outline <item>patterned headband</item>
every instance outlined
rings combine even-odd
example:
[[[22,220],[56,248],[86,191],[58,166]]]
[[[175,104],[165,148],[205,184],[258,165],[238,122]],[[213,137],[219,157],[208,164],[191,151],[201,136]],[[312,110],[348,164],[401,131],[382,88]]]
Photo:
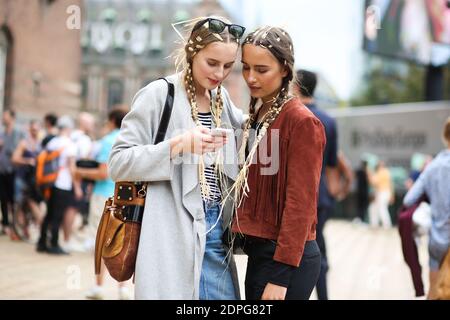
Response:
[[[276,57],[282,57],[283,55],[278,46],[274,46],[271,42],[267,37],[272,27],[266,27],[262,28],[247,36],[242,45],[248,44],[252,44],[268,50]],[[291,54],[293,54],[293,49],[292,44],[289,44],[289,49]],[[278,42],[281,42],[281,39],[278,35],[275,40]],[[288,63],[286,59],[282,59],[284,65],[287,65]],[[288,34],[283,30],[281,35],[285,36]]]

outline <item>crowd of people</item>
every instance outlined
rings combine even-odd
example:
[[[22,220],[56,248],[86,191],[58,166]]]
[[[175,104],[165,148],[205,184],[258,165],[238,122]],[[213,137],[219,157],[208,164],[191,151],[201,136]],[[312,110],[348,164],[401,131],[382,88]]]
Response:
[[[17,128],[15,121],[16,115],[13,109],[5,109],[2,116],[4,130],[0,136],[0,198],[2,213],[2,226],[1,233],[8,236],[13,240],[24,240],[36,244],[36,252],[54,255],[66,255],[74,251],[93,252],[97,227],[105,200],[114,193],[114,183],[108,176],[106,163],[113,144],[127,110],[123,108],[113,108],[108,114],[107,121],[97,127],[94,115],[84,112],[80,113],[75,121],[72,117],[65,115],[58,117],[54,114],[46,114],[43,120],[43,131],[39,120],[31,120],[28,125],[26,133]],[[37,173],[38,159],[43,152],[58,152],[56,174],[52,185],[48,190],[41,187],[37,181]],[[87,294],[88,298],[101,299],[104,272],[96,278],[96,284]],[[120,297],[126,299],[131,295],[123,282],[119,287]],[[58,239],[61,232],[64,239]]]

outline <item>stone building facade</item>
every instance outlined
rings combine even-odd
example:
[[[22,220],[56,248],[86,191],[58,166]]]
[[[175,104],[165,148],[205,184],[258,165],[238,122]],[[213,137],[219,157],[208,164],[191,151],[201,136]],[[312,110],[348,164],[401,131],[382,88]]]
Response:
[[[51,111],[59,114],[64,113],[76,115],[81,107],[80,92],[81,94],[80,75],[81,53],[79,47],[81,15],[83,0],[0,0],[0,109],[9,108],[15,109],[20,119],[39,118],[47,112]]]
[[[174,61],[171,57],[175,49],[179,48],[181,44],[179,37],[170,24],[209,14],[229,16],[216,0],[208,0],[188,2],[184,1],[148,1],[130,0],[126,1],[112,0],[108,1],[98,0],[86,0],[86,12],[81,36],[82,58],[81,76],[82,92],[82,109],[97,114],[103,117],[111,107],[118,105],[124,105],[128,107],[137,91],[151,81],[174,72]],[[233,98],[240,99],[243,83],[240,79],[240,71],[236,68],[225,84]],[[240,62],[240,55],[236,58]]]

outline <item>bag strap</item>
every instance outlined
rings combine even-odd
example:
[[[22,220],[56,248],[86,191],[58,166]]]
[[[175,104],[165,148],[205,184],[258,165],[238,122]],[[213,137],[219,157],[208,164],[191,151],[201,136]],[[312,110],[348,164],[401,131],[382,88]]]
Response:
[[[174,85],[165,78],[159,78],[158,80],[163,79],[168,85],[168,90],[165,102],[163,113],[161,117],[160,122],[157,133],[154,143],[155,145],[163,141],[165,137],[168,126],[170,120],[173,107],[174,99]],[[143,192],[143,194],[146,194],[147,182],[142,185],[142,189],[138,192]]]
[[[170,120],[173,107],[174,97],[174,86],[172,83],[168,82],[166,78],[159,78],[158,80],[162,79],[163,80],[168,84],[168,91],[165,103],[163,112],[158,129],[157,135],[156,135],[154,144],[157,144],[163,141],[165,137],[168,126]]]

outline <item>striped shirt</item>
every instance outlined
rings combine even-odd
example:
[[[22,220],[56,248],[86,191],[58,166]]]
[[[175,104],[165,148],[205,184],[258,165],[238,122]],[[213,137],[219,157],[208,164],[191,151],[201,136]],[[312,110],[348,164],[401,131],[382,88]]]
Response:
[[[219,184],[218,178],[215,172],[215,168],[214,164],[209,166],[205,166],[204,174],[208,185],[210,193],[209,198],[204,198],[203,201],[213,202],[217,202],[217,203],[221,201],[221,192]],[[200,123],[205,127],[211,129],[212,127],[212,113],[202,113],[198,113]]]

